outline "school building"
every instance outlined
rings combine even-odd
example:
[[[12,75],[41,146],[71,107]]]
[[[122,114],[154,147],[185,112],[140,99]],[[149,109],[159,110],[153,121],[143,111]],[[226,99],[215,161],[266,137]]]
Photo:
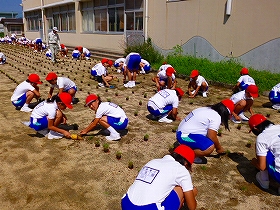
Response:
[[[280,0],[274,0],[159,0],[22,0],[24,16],[24,30],[27,37],[33,39],[40,37],[46,40],[47,35],[54,26],[58,27],[61,40],[65,45],[72,46],[82,45],[90,49],[97,49],[123,53],[126,44],[140,43],[149,38],[157,49],[165,55],[173,51],[174,47],[181,46],[183,53],[216,61],[225,60],[231,58],[235,58],[248,67],[252,67],[260,70],[264,69],[273,72],[279,72],[280,66],[280,32],[279,28],[280,20]]]

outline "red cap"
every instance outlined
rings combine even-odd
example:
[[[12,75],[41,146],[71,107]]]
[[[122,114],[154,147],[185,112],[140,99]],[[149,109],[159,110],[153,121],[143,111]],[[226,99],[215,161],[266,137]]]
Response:
[[[91,95],[88,95],[85,101],[86,102],[84,106],[86,107],[91,103],[97,100],[98,98],[98,96],[94,94],[89,94]]]
[[[246,90],[247,91],[248,91],[253,98],[257,98],[259,96],[258,91],[258,87],[255,85],[249,85]]]
[[[250,128],[252,131],[253,127],[255,127],[266,120],[267,120],[267,118],[261,114],[255,114],[251,116],[248,123],[249,123]]]
[[[63,92],[58,95],[61,101],[70,109],[71,109],[73,108],[72,103],[72,97],[69,93],[65,92]]]
[[[195,158],[195,154],[193,150],[189,147],[185,145],[182,144],[180,145],[174,149],[174,152],[180,155],[184,158],[191,164],[193,164]]]
[[[172,74],[176,72],[174,68],[172,67],[168,67],[166,70],[166,75],[168,76],[172,76]]]
[[[225,99],[221,101],[222,104],[227,107],[230,113],[231,114],[234,110],[234,108],[235,106],[233,101],[229,99]]]
[[[40,84],[42,84],[42,81],[41,83],[39,75],[35,74],[31,74],[28,76],[28,80],[33,83]]]
[[[64,44],[60,44],[61,48],[65,48],[65,45]]]
[[[49,81],[57,79],[57,74],[53,72],[51,72],[46,76],[46,80]]]
[[[101,61],[102,64],[107,63],[108,63],[109,59],[105,58],[104,57]]]
[[[244,68],[241,69],[240,74],[241,75],[245,75],[249,74],[249,70],[248,69],[244,67]]]
[[[199,75],[199,71],[197,70],[192,70],[191,75],[190,73],[190,78],[193,78]]]
[[[77,46],[77,48],[81,53],[83,51],[83,47],[81,46]]]
[[[184,92],[181,88],[177,87],[179,88],[175,88],[175,89],[178,93],[181,98],[184,94]]]
[[[113,64],[113,61],[112,60],[108,60],[108,62],[107,62],[110,68]]]

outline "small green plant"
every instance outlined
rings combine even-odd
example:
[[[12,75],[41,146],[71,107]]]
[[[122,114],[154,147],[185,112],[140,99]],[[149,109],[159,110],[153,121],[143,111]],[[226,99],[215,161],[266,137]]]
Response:
[[[237,127],[238,130],[240,130],[242,126],[240,125],[242,124],[238,124]]]
[[[222,129],[220,129],[222,128],[218,129],[218,133],[217,134],[218,136],[222,136]]]
[[[129,161],[128,166],[129,169],[133,169],[134,167],[133,162],[131,161]]]
[[[118,92],[115,92],[115,96],[118,96]]]
[[[127,102],[129,100],[129,96],[127,96],[126,98]]]
[[[201,169],[205,171],[207,168],[206,166],[201,166]]]
[[[111,98],[107,98],[107,101],[110,102],[111,102]]]
[[[147,93],[144,93],[144,98],[147,98]]]
[[[142,105],[142,101],[140,99],[139,103],[140,107]]]
[[[172,132],[175,133],[177,130],[177,126],[175,126],[172,128]]]
[[[174,149],[174,145],[172,144],[170,145],[169,146],[168,150],[171,154],[172,153]]]
[[[138,111],[136,111],[138,110],[134,111],[134,116],[138,116]]]
[[[270,118],[270,113],[267,113],[266,116],[268,118]]]
[[[149,137],[149,134],[145,134],[144,137],[144,141],[148,141]]]
[[[247,191],[247,187],[245,186],[241,186],[240,189],[242,191]]]
[[[109,144],[108,143],[104,143],[103,146],[103,151],[106,153],[110,152],[109,151]]]
[[[251,140],[248,140],[247,145],[246,143],[246,147],[251,148],[252,144]]]
[[[97,140],[95,142],[95,147],[100,147],[100,142],[101,141]]]
[[[116,152],[116,157],[118,160],[121,159],[122,153],[119,151]]]

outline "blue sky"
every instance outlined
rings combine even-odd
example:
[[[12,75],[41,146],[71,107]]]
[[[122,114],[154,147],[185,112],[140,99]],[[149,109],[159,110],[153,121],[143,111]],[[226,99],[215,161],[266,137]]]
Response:
[[[18,17],[22,17],[22,7],[20,5],[22,2],[22,0],[0,0],[0,12],[17,12],[18,14],[17,18]]]

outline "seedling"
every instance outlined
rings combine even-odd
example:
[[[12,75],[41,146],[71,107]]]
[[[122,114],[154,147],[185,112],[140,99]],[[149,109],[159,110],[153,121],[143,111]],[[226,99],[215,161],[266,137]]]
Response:
[[[118,96],[118,92],[115,92],[115,96]]]
[[[134,167],[133,162],[131,160],[128,164],[128,168],[131,169],[135,168]]]
[[[147,98],[147,93],[144,93],[144,98]]]
[[[205,171],[207,168],[206,166],[201,166],[201,169]]]
[[[126,98],[127,102],[129,99],[128,95]]]
[[[132,94],[134,94],[134,91],[132,89]]]
[[[142,101],[140,99],[139,103],[140,107],[142,105]]]
[[[116,157],[118,160],[122,158],[121,157],[122,153],[119,151],[116,152]]]
[[[172,128],[172,132],[175,133],[177,131],[177,127],[176,126]]]
[[[110,102],[111,102],[111,98],[107,98],[107,101]]]
[[[242,191],[247,191],[247,187],[245,186],[241,186],[240,189]]]
[[[109,144],[108,143],[104,143],[103,146],[103,151],[106,153],[110,152],[109,151]]]
[[[97,140],[95,142],[95,147],[100,147],[100,142],[101,141]]]
[[[145,134],[144,137],[144,141],[148,141],[149,137],[149,134]]]
[[[220,129],[222,128],[218,129],[218,133],[217,134],[218,136],[222,136],[222,129]]]
[[[241,128],[241,124],[238,124],[237,127],[238,130],[242,129]]]
[[[171,154],[174,150],[174,145],[172,143],[170,146],[169,144],[169,148],[168,150]]]
[[[270,117],[270,113],[267,113],[266,116],[268,119]]]
[[[252,144],[253,143],[249,140],[246,145],[246,147],[251,148]]]
[[[138,116],[138,111],[134,111],[134,116]]]
[[[105,92],[108,92],[108,89],[105,89]]]

